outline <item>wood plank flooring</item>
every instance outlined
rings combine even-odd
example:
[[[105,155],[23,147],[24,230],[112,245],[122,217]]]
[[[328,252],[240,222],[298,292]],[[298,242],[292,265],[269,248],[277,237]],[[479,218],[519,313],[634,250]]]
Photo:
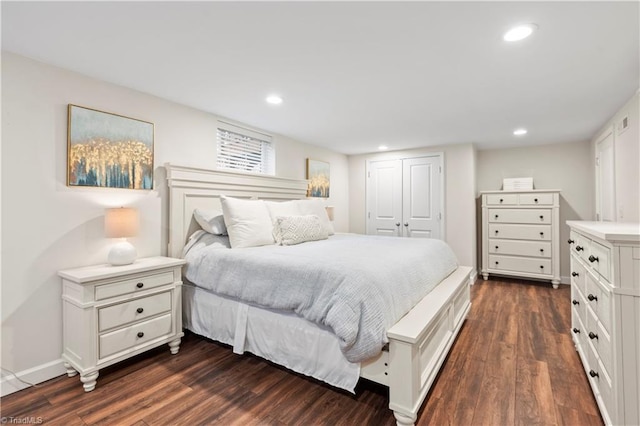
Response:
[[[178,355],[171,356],[167,347],[162,347],[101,371],[96,389],[88,394],[84,392],[78,378],[60,377],[0,399],[1,416],[8,418],[40,417],[46,425],[315,425],[394,425],[395,421],[388,405],[386,388],[363,380],[353,395],[291,372],[251,355],[237,356],[228,347],[188,333]],[[601,425],[602,421],[570,336],[570,291],[568,285],[554,291],[550,285],[523,281],[496,279],[478,282],[472,288],[472,310],[418,417],[417,425]]]

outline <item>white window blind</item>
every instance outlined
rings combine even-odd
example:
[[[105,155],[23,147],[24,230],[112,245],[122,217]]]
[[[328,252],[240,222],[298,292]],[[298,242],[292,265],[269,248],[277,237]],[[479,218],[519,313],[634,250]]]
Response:
[[[218,151],[217,166],[221,168],[248,172],[275,175],[275,155],[271,136],[240,127],[229,123],[220,122],[217,131],[217,145]]]

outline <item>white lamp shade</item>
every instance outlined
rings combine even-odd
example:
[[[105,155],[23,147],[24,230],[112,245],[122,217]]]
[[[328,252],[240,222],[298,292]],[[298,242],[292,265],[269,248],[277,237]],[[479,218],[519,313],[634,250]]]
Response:
[[[105,233],[107,238],[122,238],[135,236],[138,232],[138,214],[136,209],[130,208],[114,208],[112,209],[107,209],[105,213]]]

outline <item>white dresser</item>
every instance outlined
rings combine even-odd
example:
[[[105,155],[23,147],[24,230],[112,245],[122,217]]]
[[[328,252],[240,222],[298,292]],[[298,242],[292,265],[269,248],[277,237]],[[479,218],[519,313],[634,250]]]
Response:
[[[560,281],[559,242],[559,190],[531,190],[527,191],[482,191],[482,275],[486,281],[490,274],[549,280],[556,289]]]
[[[59,275],[63,278],[62,288],[63,310],[63,358],[68,375],[73,377],[79,371],[85,392],[92,391],[96,385],[98,370],[162,344],[168,343],[172,354],[177,354],[182,336],[181,291],[182,287],[181,270],[184,260],[164,257],[151,257],[136,260],[133,264],[122,266],[102,265],[59,271]]]
[[[603,418],[606,424],[640,425],[640,224],[631,224],[604,222],[566,221],[571,229],[569,243],[571,250],[572,336]]]

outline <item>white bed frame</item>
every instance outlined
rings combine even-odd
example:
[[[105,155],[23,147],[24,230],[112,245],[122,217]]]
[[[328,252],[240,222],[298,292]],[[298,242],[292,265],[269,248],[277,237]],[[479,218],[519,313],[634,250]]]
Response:
[[[414,425],[418,412],[464,321],[470,308],[470,267],[461,266],[428,294],[387,332],[389,340],[388,349],[375,358],[361,363],[361,377],[389,386],[389,407],[393,411],[398,425]],[[273,200],[305,199],[308,181],[203,169],[165,164],[169,189],[169,256],[180,257],[188,236],[199,228],[192,215],[194,208],[220,208],[220,195]]]

